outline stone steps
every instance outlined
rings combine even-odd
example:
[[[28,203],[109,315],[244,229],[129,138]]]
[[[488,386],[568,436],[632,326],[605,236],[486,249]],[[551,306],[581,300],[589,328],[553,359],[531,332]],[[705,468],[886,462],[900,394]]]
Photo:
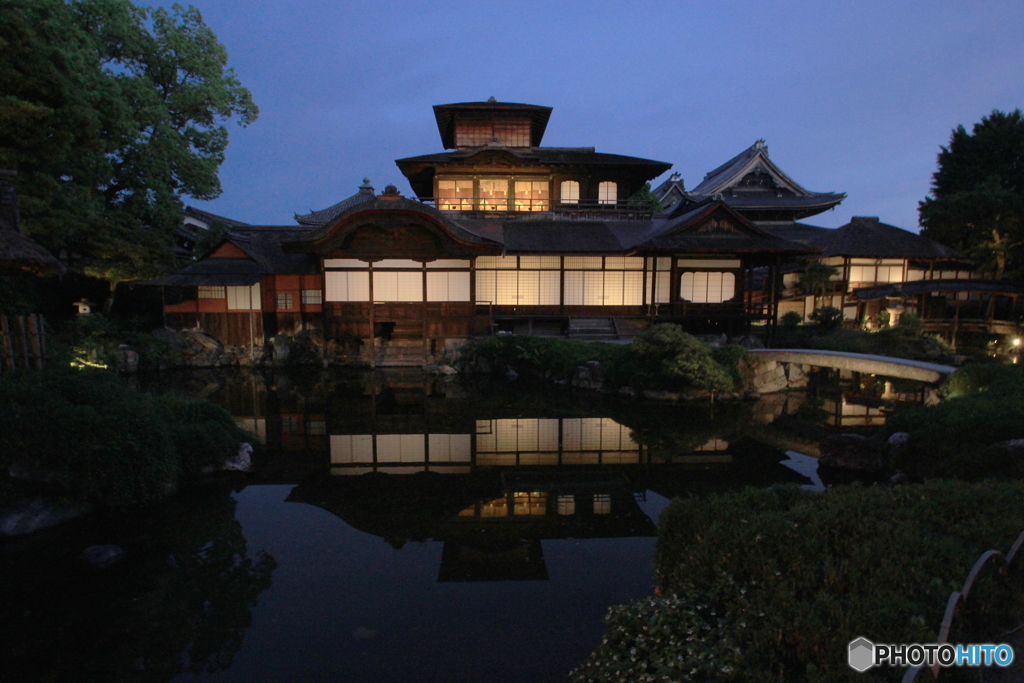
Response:
[[[618,335],[612,318],[571,318],[569,322],[568,336],[573,339],[588,340],[613,339],[617,339]]]

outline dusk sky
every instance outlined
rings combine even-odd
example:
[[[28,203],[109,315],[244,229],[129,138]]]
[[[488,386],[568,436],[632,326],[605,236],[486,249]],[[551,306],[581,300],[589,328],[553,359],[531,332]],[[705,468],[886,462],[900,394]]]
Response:
[[[393,159],[442,151],[431,105],[488,99],[554,107],[543,145],[576,146],[670,162],[691,189],[708,172],[763,137],[774,162],[809,190],[847,192],[848,198],[834,210],[806,220],[828,228],[843,225],[854,215],[868,215],[917,231],[917,202],[926,196],[938,153],[957,124],[970,126],[992,111],[1024,108],[1024,1],[943,2],[861,0],[857,2],[528,2],[365,2],[258,0],[195,0],[205,20],[229,51],[230,63],[261,109],[260,118],[246,129],[231,125],[227,160],[221,170],[224,194],[213,202],[188,202],[199,208],[253,224],[292,224],[293,214],[322,209],[354,193],[365,175],[379,192],[387,183],[413,194]]]

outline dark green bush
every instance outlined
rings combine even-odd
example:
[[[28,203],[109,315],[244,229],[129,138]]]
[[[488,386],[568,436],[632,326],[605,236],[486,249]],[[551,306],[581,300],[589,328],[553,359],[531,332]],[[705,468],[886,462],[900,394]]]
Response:
[[[972,363],[956,371],[942,387],[941,392],[948,399],[936,406],[916,408],[898,413],[888,422],[888,430],[909,432],[911,436],[906,446],[894,459],[893,465],[905,471],[928,477],[953,477],[965,479],[978,479],[991,476],[1024,478],[1024,461],[1020,458],[1018,450],[996,447],[999,442],[1024,438],[1024,367],[991,363]]]
[[[604,372],[605,387],[613,390],[626,385],[639,389],[690,389],[699,391],[722,392],[735,390],[742,381],[736,362],[746,354],[742,347],[724,346],[713,349],[691,335],[684,333],[679,325],[663,323],[654,325],[636,337],[631,345],[597,343],[553,338],[507,335],[500,335],[472,342],[463,351],[463,363],[470,367],[482,357],[496,374],[502,374],[509,366],[521,374],[526,373],[550,379],[568,380],[577,367],[593,360],[600,361]]]
[[[810,316],[811,320],[818,324],[823,330],[835,330],[841,327],[843,322],[843,313],[840,309],[830,306],[824,306],[814,310]]]
[[[977,557],[991,547],[1005,552],[1024,526],[1024,484],[1017,482],[964,483],[947,481],[897,487],[838,487],[819,495],[794,488],[752,489],[702,498],[676,499],[661,517],[656,578],[663,597],[646,599],[609,611],[607,633],[596,651],[572,677],[573,681],[827,681],[900,680],[903,669],[878,668],[861,675],[846,666],[846,644],[860,635],[877,642],[934,642],[949,593],[959,588]],[[974,625],[989,628],[1019,616],[1023,607],[1020,586],[1001,586],[989,590],[991,611],[980,610]]]
[[[781,317],[780,322],[786,328],[793,329],[799,326],[803,321],[803,316],[799,313],[795,311],[789,311]]]
[[[95,371],[50,371],[22,375],[0,383],[0,465],[5,473],[13,463],[50,474],[69,496],[97,504],[121,507],[159,499],[173,490],[182,474],[195,474],[203,465],[220,462],[236,452],[240,442],[252,440],[223,409],[203,402],[172,397],[157,398],[134,391],[113,374]]]

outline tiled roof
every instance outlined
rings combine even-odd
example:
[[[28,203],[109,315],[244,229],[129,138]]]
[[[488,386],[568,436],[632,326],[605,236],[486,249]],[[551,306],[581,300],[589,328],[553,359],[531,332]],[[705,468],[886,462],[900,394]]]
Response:
[[[791,241],[809,245],[823,233],[828,232],[829,229],[797,222],[787,221],[786,222],[768,223],[758,223],[759,227],[776,236]]]
[[[656,234],[637,246],[641,248],[661,249],[677,251],[696,251],[746,253],[759,252],[776,254],[785,253],[795,255],[812,251],[806,247],[775,236],[751,223],[722,202],[706,200],[697,206],[682,207],[665,218],[654,222],[662,224]],[[723,211],[729,215],[729,222],[733,229],[717,231],[694,230],[714,213]]]
[[[875,258],[965,259],[962,254],[945,246],[916,234],[891,225],[881,223],[877,217],[853,217],[850,223],[833,230],[825,230],[812,240],[813,245],[824,248],[823,256],[841,256]]]
[[[535,161],[542,164],[582,164],[640,166],[658,170],[656,176],[672,167],[670,163],[642,158],[615,154],[596,152],[594,148],[566,148],[544,147],[518,148],[499,146],[486,146],[476,148],[411,157],[395,160],[399,166],[423,163],[433,164],[444,163],[470,158],[479,154],[491,151],[501,151],[515,156],[525,161]]]
[[[208,258],[197,262],[176,273],[136,284],[167,286],[241,286],[252,285],[260,281],[262,277],[270,272],[264,265],[248,259],[240,258]]]
[[[294,219],[302,225],[316,227],[324,225],[354,206],[375,199],[374,189],[366,178],[357,193],[327,208],[302,215],[296,214]]]
[[[186,217],[191,217],[196,219],[209,225],[219,223],[228,228],[247,225],[246,223],[201,210],[194,207],[188,206],[184,212]]]
[[[759,140],[750,147],[708,173],[699,185],[686,194],[691,201],[698,202],[704,199],[719,197],[730,206],[742,212],[768,211],[795,217],[813,215],[839,204],[846,197],[845,193],[825,192],[814,192],[807,190],[782,171],[769,157],[768,149],[763,140]],[[765,187],[744,186],[743,181],[750,174],[767,176]],[[669,189],[663,184],[659,189],[665,187],[666,195]]]

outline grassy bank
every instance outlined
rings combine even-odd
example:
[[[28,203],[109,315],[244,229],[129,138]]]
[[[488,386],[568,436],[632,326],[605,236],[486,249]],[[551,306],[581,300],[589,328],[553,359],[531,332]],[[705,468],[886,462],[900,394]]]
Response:
[[[77,500],[114,507],[145,503],[162,497],[173,491],[181,477],[197,474],[208,465],[217,465],[236,453],[240,443],[252,440],[253,436],[241,430],[225,410],[211,403],[172,396],[155,397],[137,392],[110,373],[95,371],[52,370],[30,373],[0,383],[0,503],[8,502],[20,495],[25,486],[7,476],[12,466],[28,474],[33,480]]]
[[[957,590],[980,553],[993,547],[1005,552],[1024,526],[1024,484],[1017,482],[970,483],[941,481],[898,487],[839,487],[820,495],[785,487],[673,501],[662,517],[657,560],[658,581],[664,597],[654,597],[610,610],[604,642],[572,676],[572,681],[827,681],[900,680],[901,669],[873,669],[867,674],[858,674],[846,665],[846,643],[861,635],[875,642],[934,642],[950,590]],[[970,629],[975,636],[1022,612],[1021,589],[990,579],[979,584],[972,596],[972,608],[957,629]]]

